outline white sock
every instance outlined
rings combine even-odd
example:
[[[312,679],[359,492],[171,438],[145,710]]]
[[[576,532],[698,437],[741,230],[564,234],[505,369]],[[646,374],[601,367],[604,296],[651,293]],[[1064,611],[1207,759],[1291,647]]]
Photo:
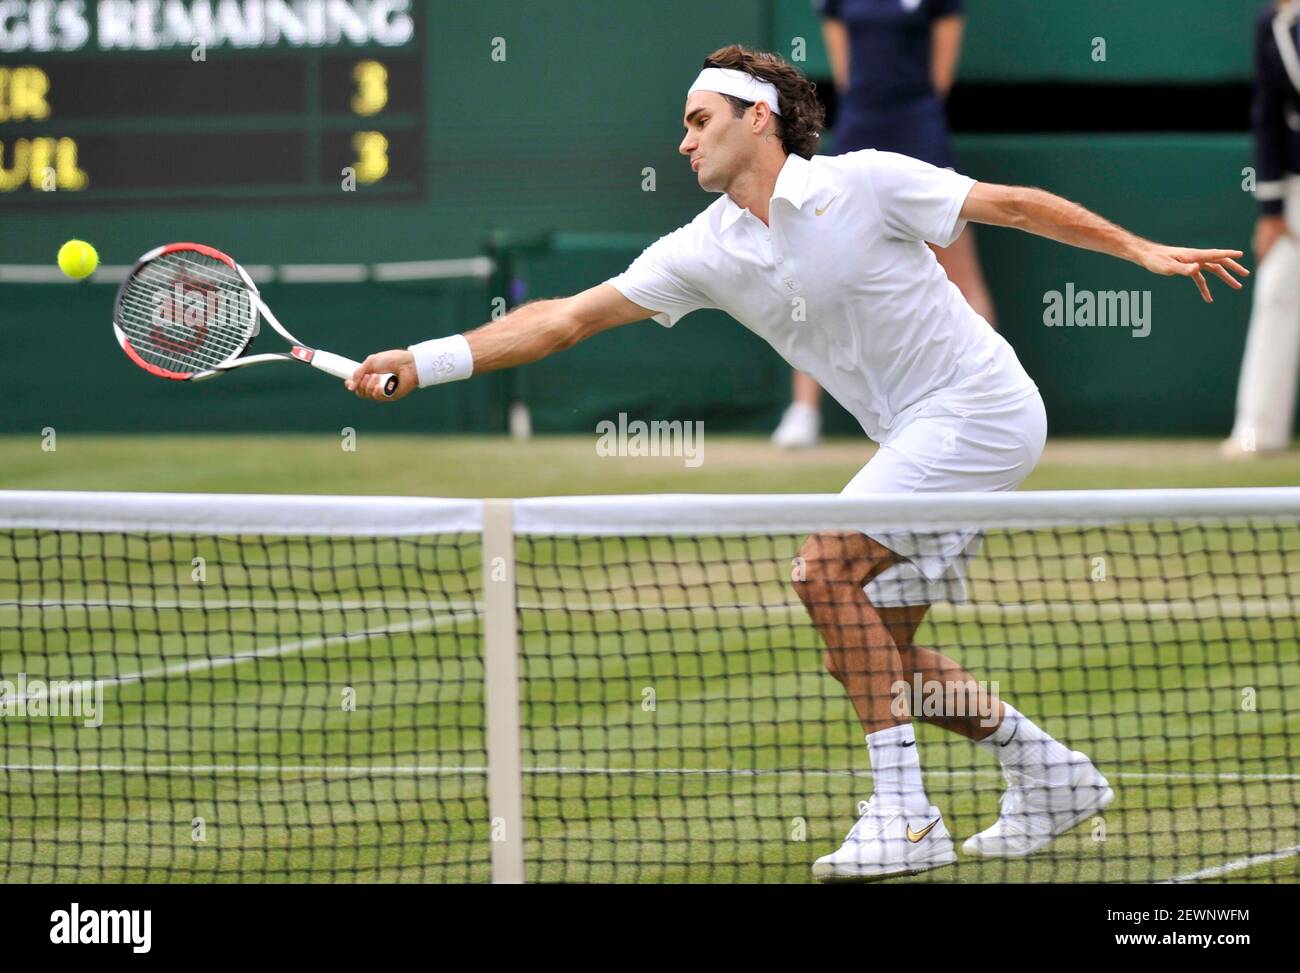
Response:
[[[1071,751],[1044,731],[1009,704],[1003,702],[1005,711],[1003,720],[996,730],[978,743],[997,756],[1003,767],[1058,787],[1069,782],[1070,775]]]
[[[926,815],[931,805],[924,788],[913,726],[909,723],[873,732],[865,736],[870,752],[873,776],[873,801],[880,807],[899,807],[910,815]]]

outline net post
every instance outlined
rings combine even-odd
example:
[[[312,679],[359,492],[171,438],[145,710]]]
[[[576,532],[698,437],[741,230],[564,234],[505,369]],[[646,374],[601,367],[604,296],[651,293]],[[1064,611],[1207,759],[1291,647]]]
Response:
[[[484,500],[483,511],[482,557],[483,565],[485,695],[487,723],[488,801],[491,830],[491,874],[493,883],[514,884],[524,883],[523,826],[519,673],[513,517],[512,500]]]

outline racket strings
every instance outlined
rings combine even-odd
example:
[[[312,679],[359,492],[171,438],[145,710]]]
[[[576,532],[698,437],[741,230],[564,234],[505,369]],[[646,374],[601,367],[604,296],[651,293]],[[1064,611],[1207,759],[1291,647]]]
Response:
[[[182,278],[174,269],[146,267],[141,270],[133,284],[124,293],[119,306],[119,322],[135,350],[148,360],[174,369],[191,370],[211,368],[226,362],[247,344],[252,332],[252,318],[245,289],[237,283],[231,286],[210,275],[193,273],[192,266]],[[180,283],[181,293],[174,293]]]
[[[249,290],[237,272],[222,261],[194,251],[175,251],[162,255],[138,268],[118,298],[117,321],[134,351],[147,363],[176,372],[205,371],[226,363],[246,347],[256,330],[256,314]]]

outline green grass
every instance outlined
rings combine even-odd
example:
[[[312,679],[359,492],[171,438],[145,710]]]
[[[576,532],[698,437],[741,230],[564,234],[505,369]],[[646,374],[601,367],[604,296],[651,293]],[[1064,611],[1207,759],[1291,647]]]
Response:
[[[0,877],[7,881],[484,881],[490,876],[485,766],[477,550],[470,538],[327,542],[64,537],[0,534],[0,678],[106,679],[103,726],[89,729],[73,718],[0,718]],[[551,881],[807,881],[811,860],[838,844],[870,790],[867,755],[846,698],[821,667],[820,639],[784,582],[797,537],[700,546],[687,541],[521,543],[521,614],[529,880]],[[990,536],[971,576],[973,607],[936,606],[918,640],[949,653],[1063,740],[1091,755],[1116,786],[1116,804],[1039,855],[1010,864],[968,858],[916,881],[1150,881],[1222,866],[1300,843],[1300,639],[1296,617],[1259,609],[1275,598],[1300,598],[1300,530],[1262,536],[1236,529],[1181,531],[1170,544],[1120,530]],[[699,470],[673,460],[597,458],[591,440],[361,439],[356,454],[308,437],[65,438],[48,454],[34,437],[0,439],[4,488],[520,496],[552,493],[837,491],[871,452],[851,441],[788,458],[753,440],[709,441]],[[1219,462],[1210,442],[1054,443],[1027,487],[1222,486],[1300,483],[1300,455],[1241,465]],[[922,725],[919,744],[929,790],[957,841],[992,822],[1002,785],[993,758],[956,736]],[[1228,881],[1297,881],[1293,855],[1225,873]],[[1092,555],[1108,557],[1107,581],[1087,580]],[[191,581],[191,557],[207,558],[208,586]]]
[[[0,436],[0,489],[23,489],[297,493],[484,497],[675,492],[837,493],[876,449],[868,440],[835,440],[822,449],[791,454],[770,449],[760,438],[705,437],[702,465],[688,469],[681,458],[598,457],[593,436],[541,437],[525,443],[482,437],[373,436],[361,431],[354,452],[342,451],[340,438],[313,436],[106,436],[59,434],[55,451],[44,452],[40,435]],[[1300,450],[1243,463],[1221,461],[1211,440],[1053,440],[1023,489],[1103,489],[1181,487],[1289,486],[1300,483]]]

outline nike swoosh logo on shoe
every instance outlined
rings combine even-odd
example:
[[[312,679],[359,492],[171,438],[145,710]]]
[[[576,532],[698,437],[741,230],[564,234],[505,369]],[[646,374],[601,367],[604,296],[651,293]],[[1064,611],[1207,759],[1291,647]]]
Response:
[[[907,828],[906,833],[908,840],[914,843],[918,843],[925,838],[941,819],[937,818],[925,827],[919,832],[913,831],[909,824]]]

